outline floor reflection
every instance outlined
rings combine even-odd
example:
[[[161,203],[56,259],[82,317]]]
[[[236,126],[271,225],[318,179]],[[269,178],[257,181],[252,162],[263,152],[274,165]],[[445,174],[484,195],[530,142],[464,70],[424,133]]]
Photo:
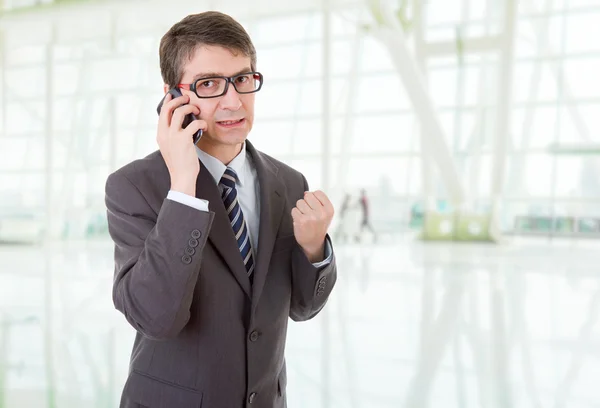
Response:
[[[308,323],[290,323],[288,342],[288,399],[290,408],[467,407],[587,407],[600,405],[600,394],[596,385],[600,372],[600,325],[598,321],[600,302],[600,275],[594,263],[600,244],[593,241],[518,240],[505,245],[421,243],[407,237],[376,245],[347,244],[336,246],[340,278],[324,314]],[[115,407],[126,374],[133,333],[120,314],[111,306],[112,246],[106,241],[71,244],[54,244],[41,247],[1,246],[0,253],[0,391],[0,408],[27,407]]]

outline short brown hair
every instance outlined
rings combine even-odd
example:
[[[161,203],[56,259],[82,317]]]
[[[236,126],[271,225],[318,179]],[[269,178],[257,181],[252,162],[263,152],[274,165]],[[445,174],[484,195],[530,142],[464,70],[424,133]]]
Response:
[[[210,11],[197,14],[189,15],[171,27],[167,33],[163,36],[160,43],[159,54],[161,73],[164,83],[172,87],[179,83],[183,74],[183,67],[185,62],[190,60],[199,46],[206,45],[221,46],[235,53],[240,52],[244,55],[251,58],[251,69],[256,70],[256,50],[248,34],[241,24],[231,17],[220,12]]]

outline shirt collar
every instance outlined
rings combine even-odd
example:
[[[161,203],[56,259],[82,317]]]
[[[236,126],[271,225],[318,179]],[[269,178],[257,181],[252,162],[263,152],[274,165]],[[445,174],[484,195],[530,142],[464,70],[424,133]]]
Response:
[[[236,173],[238,177],[237,185],[244,186],[246,176],[244,171],[247,162],[246,158],[247,154],[246,145],[244,141],[240,153],[230,162],[228,166],[224,165],[221,161],[205,152],[196,146],[196,149],[198,157],[203,164],[208,170],[217,184],[218,185],[227,168],[228,167],[232,168]]]

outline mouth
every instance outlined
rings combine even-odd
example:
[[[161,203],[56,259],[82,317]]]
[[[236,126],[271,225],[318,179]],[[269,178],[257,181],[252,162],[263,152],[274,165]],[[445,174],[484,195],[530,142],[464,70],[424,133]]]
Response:
[[[241,126],[245,123],[245,119],[243,118],[238,120],[237,120],[217,121],[216,124],[222,127],[228,128],[232,128]]]

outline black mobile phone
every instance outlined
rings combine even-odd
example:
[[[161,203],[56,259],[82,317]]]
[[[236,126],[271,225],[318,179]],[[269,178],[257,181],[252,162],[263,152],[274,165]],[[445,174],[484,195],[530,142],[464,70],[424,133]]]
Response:
[[[185,129],[192,121],[196,120],[193,114],[187,114],[182,124],[182,128]],[[182,94],[179,88],[171,88],[167,93],[172,95],[172,99],[182,96]],[[202,135],[204,130],[200,129],[192,136],[194,145],[201,139]],[[157,111],[159,115],[166,96],[166,94],[160,102],[157,108]]]

